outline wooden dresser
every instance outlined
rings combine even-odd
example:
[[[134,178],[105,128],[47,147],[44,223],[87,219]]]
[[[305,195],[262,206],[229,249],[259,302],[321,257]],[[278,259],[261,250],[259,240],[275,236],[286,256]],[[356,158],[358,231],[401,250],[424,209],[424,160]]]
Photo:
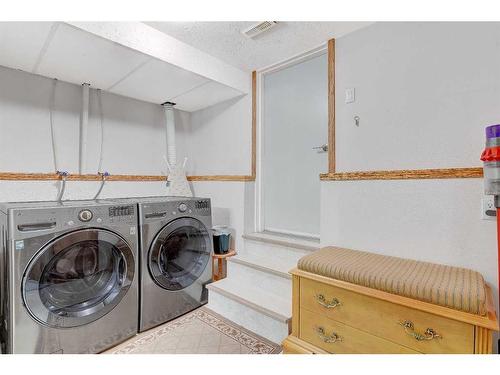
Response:
[[[293,298],[292,333],[283,343],[284,353],[302,353],[306,354],[323,353],[364,353],[368,354],[387,353],[470,353],[483,354],[492,352],[492,332],[498,329],[498,323],[493,305],[490,287],[484,286],[484,315],[467,312],[444,306],[329,277],[299,269],[291,270],[293,281]],[[466,280],[463,286],[472,297],[471,290],[475,293],[474,289],[468,289]],[[452,297],[459,303],[460,293]],[[412,276],[408,272],[408,280]]]

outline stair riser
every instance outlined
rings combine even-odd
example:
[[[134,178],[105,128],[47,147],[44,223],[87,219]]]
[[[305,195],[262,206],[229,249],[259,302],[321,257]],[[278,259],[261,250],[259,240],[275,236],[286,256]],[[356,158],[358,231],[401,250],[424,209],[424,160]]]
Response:
[[[260,256],[272,256],[278,259],[282,259],[288,262],[296,263],[300,258],[311,253],[310,251],[268,243],[246,239],[245,238],[243,252],[253,254]]]
[[[280,276],[264,271],[252,268],[245,265],[230,261],[227,264],[227,278],[236,279],[240,282],[253,285],[273,291],[280,295],[291,295],[291,279]]]
[[[254,332],[275,343],[280,343],[289,335],[289,327],[288,323],[277,320],[263,313],[220,294],[213,290],[209,290],[209,302],[207,307],[228,319],[244,327],[249,330]]]

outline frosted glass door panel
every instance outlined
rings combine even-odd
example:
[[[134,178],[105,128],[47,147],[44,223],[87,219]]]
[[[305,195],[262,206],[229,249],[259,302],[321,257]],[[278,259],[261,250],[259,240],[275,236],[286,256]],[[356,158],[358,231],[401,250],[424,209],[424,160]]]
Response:
[[[319,236],[320,210],[320,185],[319,174],[327,171],[327,153],[312,149],[326,144],[328,131],[327,118],[327,55],[323,54],[287,68],[263,76],[263,153],[262,157],[263,179],[263,216],[265,230],[301,235]]]

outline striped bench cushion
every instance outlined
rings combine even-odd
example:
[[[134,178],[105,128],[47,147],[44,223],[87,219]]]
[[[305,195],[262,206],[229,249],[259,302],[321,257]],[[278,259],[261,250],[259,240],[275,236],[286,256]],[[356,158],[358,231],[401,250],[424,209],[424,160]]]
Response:
[[[308,272],[391,293],[431,303],[474,314],[486,315],[486,296],[485,281],[480,273],[467,269],[365,252],[335,247],[326,247],[300,259],[298,263],[298,268]]]

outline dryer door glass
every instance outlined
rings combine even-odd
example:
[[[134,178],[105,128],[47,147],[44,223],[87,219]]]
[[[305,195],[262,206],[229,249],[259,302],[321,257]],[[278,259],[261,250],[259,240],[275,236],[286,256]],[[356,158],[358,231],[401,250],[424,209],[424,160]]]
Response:
[[[199,221],[193,218],[180,218],[170,223],[161,229],[152,244],[149,254],[149,267],[152,277],[158,285],[168,290],[180,290],[187,287],[199,279],[205,270],[211,255],[211,238],[205,226]]]
[[[128,289],[133,278],[134,268],[134,262],[132,250],[122,238],[112,232],[96,229],[87,229],[70,233],[58,238],[41,250],[28,267],[23,285],[23,294],[27,308],[34,317],[43,324],[55,327],[72,327],[86,324],[103,316],[117,305]]]

